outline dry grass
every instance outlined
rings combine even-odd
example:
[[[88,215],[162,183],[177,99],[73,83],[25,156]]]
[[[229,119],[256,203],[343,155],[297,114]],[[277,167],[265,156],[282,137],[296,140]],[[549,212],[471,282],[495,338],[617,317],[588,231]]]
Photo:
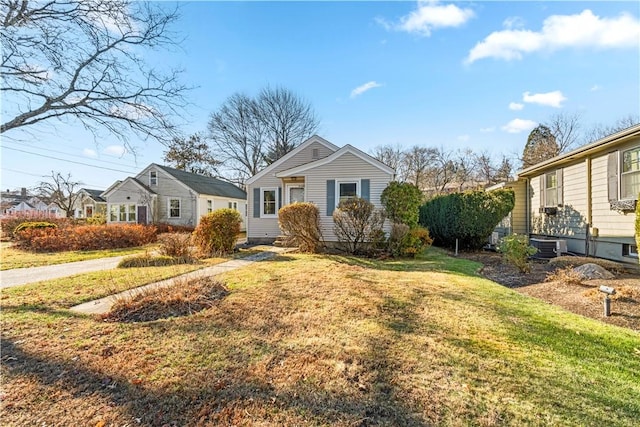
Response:
[[[146,322],[166,318],[190,315],[211,307],[227,295],[228,291],[224,284],[210,277],[201,277],[190,279],[177,279],[173,285],[166,287],[158,287],[136,292],[116,300],[110,312],[100,318],[106,321],[131,322]]]
[[[547,282],[555,282],[561,285],[583,285],[583,280],[582,276],[579,272],[575,271],[573,267],[569,266],[570,267],[561,268],[557,269],[552,272],[548,273],[545,280]]]
[[[624,286],[615,287],[616,293],[609,298],[615,301],[640,303],[640,288],[628,286]],[[583,291],[583,295],[594,300],[602,300],[604,295],[603,293],[599,291],[597,287],[595,287],[584,292]]]
[[[640,369],[640,335],[571,314],[476,276],[479,265],[465,260],[450,259],[431,249],[426,259],[380,261],[294,254],[228,273],[224,278],[231,293],[212,307],[190,316],[137,323],[102,322],[55,308],[55,300],[44,298],[36,311],[3,310],[2,368],[3,388],[2,420],[4,425],[248,425],[342,426],[515,425],[635,425],[640,413],[638,373]],[[13,294],[1,304],[12,305]]]
[[[163,255],[152,255],[148,253],[125,258],[118,263],[118,268],[152,267],[157,267],[186,264],[194,264],[198,262],[197,260],[191,257],[179,257]]]

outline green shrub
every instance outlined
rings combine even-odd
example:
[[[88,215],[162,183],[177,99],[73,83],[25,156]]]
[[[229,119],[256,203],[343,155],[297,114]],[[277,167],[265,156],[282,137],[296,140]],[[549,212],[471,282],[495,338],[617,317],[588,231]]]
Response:
[[[412,228],[418,225],[419,211],[423,196],[419,188],[412,184],[394,181],[389,183],[387,187],[383,190],[381,197],[381,202],[385,208],[385,212],[388,219],[395,223],[405,224]]]
[[[55,228],[59,228],[56,224],[49,222],[40,221],[38,222],[25,222],[21,223],[14,229],[13,234],[15,235],[24,230],[28,229],[32,229]]]
[[[497,245],[497,250],[502,253],[505,261],[517,267],[521,272],[526,273],[530,271],[529,257],[535,254],[538,250],[534,247],[529,245],[528,236],[513,234],[503,237]]]
[[[636,208],[635,215],[636,213],[635,224],[635,237],[637,248],[640,248],[640,194],[639,192],[636,204]],[[638,260],[640,264],[640,256]]]
[[[368,201],[361,198],[353,198],[340,202],[338,208],[333,211],[334,231],[342,249],[351,254],[367,253],[371,248],[371,243],[373,239],[379,235],[378,230],[381,230],[384,222],[384,214]]]
[[[174,257],[165,255],[153,256],[146,254],[123,258],[118,264],[118,268],[154,267],[169,266],[171,265],[188,264],[193,262],[193,258],[189,257]]]
[[[203,256],[222,255],[233,252],[240,231],[241,221],[241,216],[236,210],[227,208],[217,210],[204,216],[200,219],[200,223],[193,233],[193,242],[198,250]]]
[[[80,226],[64,228],[32,228],[23,230],[18,233],[18,247],[28,250],[40,252],[50,252],[111,249],[140,246],[156,241],[156,227],[136,224],[114,224],[99,226]]]
[[[306,203],[295,203],[284,206],[278,212],[278,221],[280,228],[290,240],[290,243],[298,247],[301,252],[317,253],[321,248],[322,236],[320,228],[320,212],[316,204],[304,202]]]
[[[411,228],[407,225],[403,224],[393,223],[390,235],[387,244],[387,249],[390,254],[394,256],[407,257],[414,257],[422,253],[431,246],[432,240],[427,229],[420,227]]]
[[[515,196],[511,188],[489,192],[481,191],[470,191],[437,196],[423,204],[420,209],[419,223],[428,229],[436,245],[453,248],[458,238],[460,248],[473,250],[482,248],[497,225],[514,207]]]

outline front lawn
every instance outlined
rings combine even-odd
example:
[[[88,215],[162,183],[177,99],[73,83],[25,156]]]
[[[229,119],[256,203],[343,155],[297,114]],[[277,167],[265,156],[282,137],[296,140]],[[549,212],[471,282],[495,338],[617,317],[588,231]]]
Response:
[[[3,403],[1,416],[5,425],[51,424],[56,425],[327,425],[355,426],[378,425],[636,425],[640,415],[640,334],[581,317],[520,294],[475,275],[479,263],[449,258],[433,248],[425,258],[409,261],[373,261],[354,258],[290,254],[224,275],[231,293],[214,307],[192,316],[141,323],[109,323],[70,313],[60,292],[26,292],[16,288],[2,292],[2,357]],[[91,283],[73,288],[76,302],[96,293]],[[39,284],[42,291],[56,284]]]
[[[158,246],[156,244],[148,245],[141,247],[102,250],[84,251],[71,251],[47,253],[36,253],[22,250],[15,248],[13,243],[7,242],[0,242],[0,270],[6,270],[20,268],[36,267],[50,265],[79,261],[143,253],[154,249]]]

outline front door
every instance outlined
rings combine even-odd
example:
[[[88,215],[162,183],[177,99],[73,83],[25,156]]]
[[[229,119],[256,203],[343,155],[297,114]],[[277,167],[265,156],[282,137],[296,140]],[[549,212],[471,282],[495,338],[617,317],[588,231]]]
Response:
[[[287,184],[287,204],[298,202],[305,202],[304,185],[300,184]]]
[[[147,224],[147,206],[137,206],[137,223],[140,224]]]

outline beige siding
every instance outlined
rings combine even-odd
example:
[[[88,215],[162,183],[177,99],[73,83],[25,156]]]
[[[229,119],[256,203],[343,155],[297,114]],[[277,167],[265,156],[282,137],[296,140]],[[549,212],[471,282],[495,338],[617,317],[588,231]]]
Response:
[[[254,202],[253,197],[253,188],[281,188],[284,193],[284,186],[281,179],[274,177],[276,173],[302,165],[318,159],[313,159],[313,150],[318,149],[319,158],[326,158],[334,152],[319,142],[314,142],[304,148],[294,156],[276,167],[271,171],[247,187],[247,197],[248,209],[247,213],[248,233],[248,237],[259,238],[273,239],[280,235],[277,218],[253,218],[253,211]],[[282,194],[282,199],[284,204],[284,194]]]
[[[515,203],[514,208],[511,214],[511,224],[512,232],[516,234],[527,234],[526,199],[527,195],[526,190],[526,181],[522,180],[514,183],[511,187],[514,191],[515,195]]]

